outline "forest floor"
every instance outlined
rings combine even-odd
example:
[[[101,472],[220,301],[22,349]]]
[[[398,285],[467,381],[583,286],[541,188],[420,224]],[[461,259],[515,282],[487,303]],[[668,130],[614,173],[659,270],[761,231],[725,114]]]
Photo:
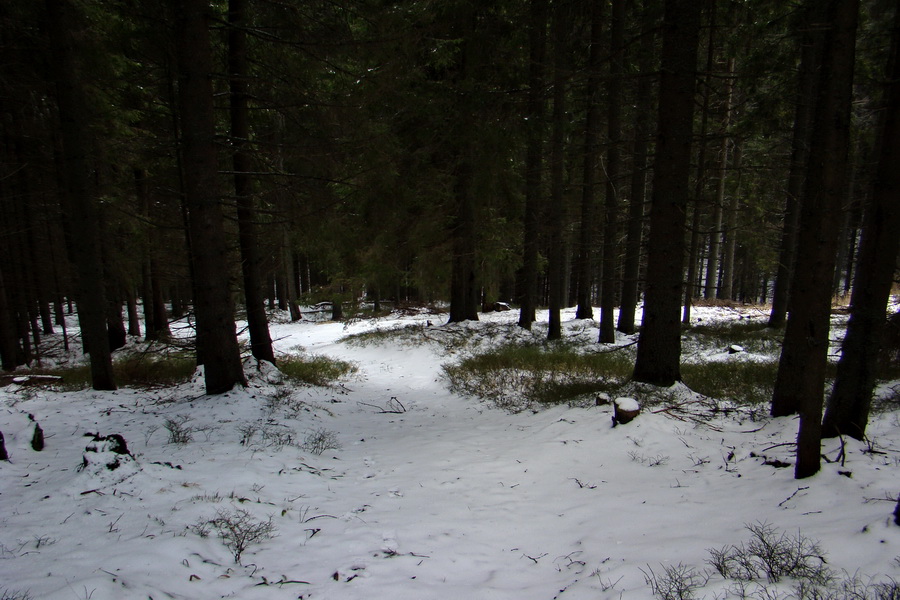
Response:
[[[900,488],[900,381],[880,386],[894,405],[872,415],[867,441],[825,440],[823,471],[808,480],[792,479],[797,418],[769,418],[761,407],[709,408],[728,405],[700,399],[683,385],[669,391],[674,404],[648,406],[631,424],[611,427],[612,407],[585,402],[512,412],[449,391],[442,367],[478,349],[523,336],[512,312],[484,314],[480,322],[444,326],[445,316],[423,312],[335,323],[308,316],[296,324],[276,315],[271,330],[278,352],[323,355],[353,363],[358,371],[333,387],[286,386],[278,371],[246,362],[250,387],[214,397],[203,396],[202,376],[176,387],[62,392],[50,387],[10,383],[0,389],[0,425],[11,460],[0,463],[0,599],[152,599],[531,600],[687,598],[795,598],[817,582],[832,590],[861,589],[867,599],[900,579],[900,531],[892,515]],[[693,315],[707,323],[765,318],[759,309],[696,307]],[[596,346],[597,324],[563,314],[567,338]],[[739,361],[759,358],[719,347],[691,347],[689,360]],[[794,571],[767,573],[761,547],[769,547],[806,566]],[[90,435],[122,435],[132,455],[117,455]],[[33,418],[44,429],[45,449],[32,451]],[[407,327],[410,335],[350,336]],[[447,335],[467,341],[455,347],[439,341]],[[537,324],[533,336],[543,336],[546,324]]]

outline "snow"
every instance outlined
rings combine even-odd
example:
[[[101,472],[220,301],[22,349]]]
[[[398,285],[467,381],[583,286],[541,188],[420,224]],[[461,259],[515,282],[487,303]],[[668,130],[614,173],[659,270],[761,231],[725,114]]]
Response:
[[[111,598],[413,600],[472,598],[490,600],[651,599],[645,575],[679,563],[707,569],[708,550],[747,541],[747,525],[762,523],[819,541],[833,570],[900,580],[900,531],[891,516],[900,486],[900,422],[897,411],[873,415],[867,443],[844,439],[844,461],[825,463],[817,476],[797,482],[791,469],[772,466],[791,463],[797,419],[760,417],[758,411],[722,413],[701,422],[681,412],[646,408],[632,423],[611,427],[612,406],[562,406],[510,414],[481,401],[451,394],[441,376],[441,365],[459,357],[428,337],[483,333],[482,345],[497,343],[497,333],[518,337],[515,312],[484,314],[482,322],[443,326],[440,316],[421,314],[339,323],[311,320],[271,325],[278,351],[322,354],[356,363],[358,374],[332,388],[296,387],[284,392],[276,370],[246,362],[250,387],[214,397],[203,396],[200,375],[181,387],[166,389],[61,392],[11,383],[0,389],[0,425],[11,460],[0,464],[0,589],[42,599]],[[236,519],[244,511],[259,524],[271,519],[275,535],[247,545],[239,564],[209,523],[224,516]],[[111,451],[92,442],[94,436],[123,435],[133,456],[113,469],[82,465],[89,445],[105,456]],[[418,324],[420,333],[383,343],[348,343],[347,334]],[[332,433],[339,446],[319,455],[304,449],[304,440],[318,432]],[[597,327],[566,312],[566,334],[596,340]],[[714,573],[696,597],[722,597],[729,584]],[[730,317],[738,311],[696,307],[693,314],[708,321]],[[32,414],[45,432],[46,449],[31,450]],[[842,440],[826,440],[822,452],[833,461],[839,456]],[[184,444],[167,443],[177,427],[192,440]],[[672,392],[692,398],[684,386]]]
[[[636,399],[627,397],[616,398],[615,403],[618,408],[623,411],[634,412],[640,410],[640,405]]]

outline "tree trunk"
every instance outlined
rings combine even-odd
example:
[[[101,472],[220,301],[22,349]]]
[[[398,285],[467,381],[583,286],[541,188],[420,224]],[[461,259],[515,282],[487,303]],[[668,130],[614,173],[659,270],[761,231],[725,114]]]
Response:
[[[640,272],[642,238],[646,197],[648,139],[651,134],[652,88],[650,76],[654,41],[652,12],[648,6],[649,1],[645,1],[642,12],[641,37],[638,60],[639,74],[633,131],[634,139],[627,228],[621,303],[617,330],[630,335],[635,332],[635,314],[639,296],[638,287]]]
[[[451,231],[452,247],[451,280],[449,322],[460,322],[468,320],[478,320],[479,296],[476,272],[476,242],[475,151],[474,130],[476,126],[474,111],[475,100],[473,80],[475,76],[473,31],[475,24],[474,6],[467,4],[459,19],[462,44],[459,66],[459,92],[462,96],[459,113],[454,115],[457,134],[455,153],[454,191],[455,209]]]
[[[63,162],[65,189],[64,214],[72,229],[78,233],[70,248],[76,269],[76,297],[83,341],[90,354],[92,388],[99,390],[116,390],[107,335],[105,313],[106,303],[97,214],[98,208],[91,189],[89,156],[91,151],[86,129],[89,118],[86,95],[85,68],[80,59],[78,41],[83,32],[75,29],[83,25],[74,6],[67,0],[46,0],[49,32],[57,71],[57,98],[63,147]]]
[[[828,16],[824,30],[825,42],[817,86],[817,98],[805,192],[801,210],[801,227],[797,245],[804,250],[797,256],[796,271],[792,285],[794,301],[788,318],[772,403],[772,415],[777,416],[800,412],[795,478],[814,475],[820,467],[821,427],[825,370],[828,347],[833,274],[835,266],[836,240],[840,225],[841,205],[846,189],[850,110],[854,66],[855,40],[859,0],[833,0],[828,3]]]
[[[565,98],[566,70],[568,57],[565,50],[568,46],[565,39],[568,7],[558,4],[554,9],[552,27],[552,37],[554,57],[553,78],[553,108],[550,155],[551,199],[548,222],[549,236],[548,266],[549,306],[548,340],[561,339],[561,312],[565,290],[564,286],[565,270],[564,234],[565,208],[564,204],[565,164],[565,121],[566,115]]]
[[[767,327],[780,328],[785,324],[789,307],[791,282],[793,277],[799,227],[800,204],[803,192],[810,145],[811,119],[814,108],[817,67],[820,60],[821,46],[821,36],[813,35],[812,23],[816,20],[814,5],[803,6],[804,17],[800,38],[800,60],[795,105],[790,166],[787,184],[779,259],[773,291],[772,306]]]
[[[229,0],[228,11],[228,53],[230,85],[231,140],[233,151],[234,185],[236,200],[244,294],[251,351],[255,359],[276,363],[266,316],[261,273],[261,264],[251,177],[251,160],[247,150],[250,134],[247,91],[248,65],[246,31],[248,25],[247,0]]]
[[[19,353],[19,345],[17,340],[15,324],[9,304],[3,276],[2,269],[0,269],[0,365],[4,371],[13,371],[18,365],[17,357]]]
[[[211,82],[212,58],[207,19],[209,11],[205,0],[171,0],[175,10],[179,76],[179,106],[182,122],[184,173],[184,190],[194,278],[194,305],[197,333],[197,351],[204,367],[205,385],[207,394],[218,394],[231,390],[235,384],[245,385],[235,329],[233,306],[227,267],[230,263],[225,237],[214,135],[215,123]]]
[[[832,437],[843,434],[862,440],[865,435],[879,355],[886,326],[886,314],[900,243],[900,208],[896,199],[900,193],[900,171],[896,168],[900,155],[900,40],[900,3],[897,2],[885,92],[886,110],[882,115],[877,149],[879,154],[870,203],[866,208],[850,308],[851,314],[843,344],[834,385],[824,417],[823,437]]]
[[[705,295],[706,299],[718,298],[723,299],[722,290],[722,283],[719,276],[719,257],[723,234],[722,230],[726,183],[728,171],[729,145],[730,139],[728,135],[728,131],[730,124],[734,81],[735,61],[733,57],[728,60],[728,78],[726,82],[726,94],[722,121],[721,140],[718,159],[718,175],[715,200],[710,238],[709,255],[707,266]]]
[[[531,0],[529,14],[529,66],[526,117],[526,151],[524,175],[525,189],[523,260],[521,275],[521,293],[518,326],[530,330],[535,318],[537,299],[538,267],[540,226],[543,198],[542,174],[543,168],[544,102],[544,62],[546,46],[547,0]]]
[[[634,380],[668,387],[680,379],[680,306],[682,295],[685,211],[690,193],[689,185],[693,114],[701,7],[695,0],[666,0],[663,28],[663,43],[656,158],[651,209],[646,292],[642,326],[633,376]]]
[[[608,132],[609,144],[607,153],[603,253],[603,276],[601,294],[601,316],[599,338],[599,343],[615,343],[615,316],[618,248],[617,244],[618,232],[618,189],[621,166],[621,151],[622,82],[624,73],[624,52],[625,0],[613,0],[612,5],[611,32],[611,55],[608,91]]]
[[[706,47],[706,65],[704,71],[704,81],[701,87],[703,99],[700,118],[699,145],[697,163],[697,174],[695,179],[692,216],[690,232],[690,242],[687,261],[687,272],[682,315],[682,323],[690,325],[692,301],[699,296],[702,286],[699,280],[702,272],[700,265],[700,247],[702,226],[706,209],[704,200],[707,175],[708,123],[709,119],[711,94],[711,81],[714,64],[715,48],[714,44],[716,31],[715,20],[716,2],[710,2],[708,35]]]
[[[589,57],[586,91],[586,107],[580,230],[577,267],[577,300],[576,319],[593,319],[592,303],[594,217],[595,191],[598,167],[599,114],[600,66],[601,62],[602,4],[598,2],[589,2],[591,25]]]

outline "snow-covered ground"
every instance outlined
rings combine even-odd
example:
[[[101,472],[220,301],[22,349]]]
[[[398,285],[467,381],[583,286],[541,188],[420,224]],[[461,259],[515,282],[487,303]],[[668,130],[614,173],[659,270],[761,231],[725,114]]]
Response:
[[[451,600],[652,599],[646,578],[678,564],[712,572],[708,582],[692,592],[696,598],[735,597],[734,588],[708,566],[709,550],[748,542],[748,526],[763,523],[784,534],[818,540],[831,569],[864,578],[900,579],[900,530],[891,516],[900,486],[900,412],[874,415],[867,444],[845,439],[845,460],[826,464],[818,476],[797,482],[791,468],[796,418],[752,420],[731,414],[699,425],[672,412],[647,410],[628,425],[611,426],[612,406],[558,407],[512,414],[449,392],[440,365],[456,358],[435,342],[347,344],[344,335],[432,320],[439,331],[443,318],[424,314],[339,323],[307,321],[271,325],[279,352],[302,350],[354,362],[359,371],[335,388],[285,387],[274,371],[247,366],[252,386],[216,397],[203,396],[200,379],[175,389],[59,392],[10,384],[0,389],[0,424],[11,460],[0,463],[0,598],[73,599],[239,599]],[[103,467],[104,453],[88,453],[88,467],[80,468],[91,434],[123,436],[134,458],[113,471]],[[272,535],[241,543],[240,563],[235,562],[235,542],[221,539],[216,526],[235,525],[239,534],[265,533],[270,522]],[[458,326],[459,331],[515,322],[516,313],[486,314],[481,324]],[[44,430],[46,449],[31,450],[31,414]],[[596,340],[594,323],[568,320],[566,328]],[[693,315],[711,321],[738,312],[697,307]],[[302,446],[316,438],[334,447],[317,454]],[[836,460],[842,442],[828,439],[822,451]],[[193,439],[185,444],[168,443],[178,430]],[[769,587],[787,597],[791,581]]]

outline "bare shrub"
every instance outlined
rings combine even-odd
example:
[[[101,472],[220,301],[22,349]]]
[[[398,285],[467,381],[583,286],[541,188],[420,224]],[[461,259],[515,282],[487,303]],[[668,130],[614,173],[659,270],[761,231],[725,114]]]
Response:
[[[193,441],[193,436],[196,429],[188,424],[192,417],[185,415],[166,419],[164,426],[169,434],[168,443],[171,444],[185,445]]]
[[[663,573],[658,576],[648,564],[647,571],[641,570],[645,577],[645,581],[650,587],[653,594],[661,600],[693,600],[697,598],[696,591],[705,586],[709,580],[709,575],[692,567],[679,563],[675,565],[663,565]]]
[[[708,550],[710,557],[707,561],[724,578],[749,581],[765,576],[769,582],[775,583],[786,577],[805,581],[814,585],[825,585],[832,581],[834,575],[826,565],[823,551],[818,542],[799,533],[795,536],[779,531],[768,523],[761,522],[745,526],[751,534],[751,538],[747,543]]]
[[[241,556],[249,546],[272,538],[275,534],[275,528],[271,516],[266,520],[258,520],[246,510],[240,509],[233,511],[223,509],[218,511],[213,519],[201,520],[187,529],[201,537],[208,537],[212,530],[216,531],[223,543],[233,554],[235,563],[240,563]]]
[[[332,449],[338,450],[342,448],[335,432],[323,428],[310,432],[305,438],[301,448],[314,454],[321,455],[325,450]]]

